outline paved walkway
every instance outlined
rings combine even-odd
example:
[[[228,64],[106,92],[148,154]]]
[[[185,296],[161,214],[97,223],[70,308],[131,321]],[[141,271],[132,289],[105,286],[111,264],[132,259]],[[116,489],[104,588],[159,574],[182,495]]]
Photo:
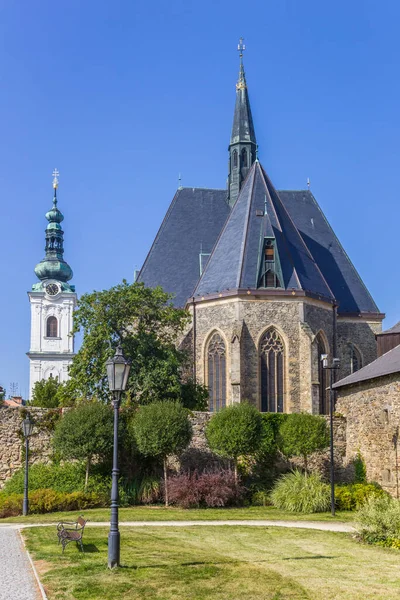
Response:
[[[307,521],[257,520],[192,520],[190,521],[120,521],[119,526],[136,527],[171,527],[206,526],[245,526],[268,527],[275,527],[298,528],[337,532],[354,532],[354,526],[341,522]],[[29,527],[55,526],[56,523],[37,524],[17,523],[9,524],[0,524],[0,531],[2,527],[13,529],[21,529]],[[96,522],[88,520],[87,527],[109,527],[110,522]]]
[[[9,527],[0,529],[0,600],[37,600],[41,598],[33,572],[18,532]]]

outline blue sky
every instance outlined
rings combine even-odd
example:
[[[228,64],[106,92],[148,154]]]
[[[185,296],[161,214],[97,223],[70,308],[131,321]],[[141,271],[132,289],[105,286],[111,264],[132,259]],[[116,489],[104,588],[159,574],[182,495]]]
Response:
[[[312,190],[338,236],[386,317],[385,328],[400,319],[398,268],[400,94],[398,29],[400,3],[392,1],[354,0],[331,3],[314,0],[243,1],[211,0],[176,0],[142,3],[126,0],[80,0],[0,2],[0,166],[1,220],[0,243],[2,293],[0,297],[0,385],[17,382],[23,395],[28,391],[30,314],[27,293],[35,281],[33,266],[43,258],[45,215],[52,202],[51,174],[54,167],[60,170],[59,207],[64,212],[65,257],[73,269],[78,294],[111,286],[126,278],[132,281],[134,269],[140,267],[178,184],[179,172],[184,186],[225,187],[227,155],[238,67],[237,40],[242,34],[246,41],[245,67],[262,164],[278,189],[302,189],[310,177]]]

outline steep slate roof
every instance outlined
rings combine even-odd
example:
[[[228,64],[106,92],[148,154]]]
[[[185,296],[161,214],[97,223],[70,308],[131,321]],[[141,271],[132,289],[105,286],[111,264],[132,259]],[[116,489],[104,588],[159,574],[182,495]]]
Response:
[[[193,295],[202,296],[235,289],[256,289],[259,277],[262,244],[265,236],[271,234],[275,237],[283,278],[282,287],[287,290],[301,290],[334,302],[334,297],[318,267],[274,187],[257,160],[252,166],[238,198],[222,231],[200,280]],[[265,216],[257,216],[264,213],[266,207]]]
[[[378,358],[374,361],[361,369],[337,382],[333,386],[333,388],[340,388],[349,385],[387,375],[394,373],[400,372],[400,345],[399,345]]]
[[[240,65],[239,79],[236,88],[236,97],[233,124],[230,143],[232,145],[242,142],[251,142],[256,144],[256,138],[250,105],[244,70],[242,61]]]
[[[179,188],[175,195],[139,274],[138,280],[150,287],[162,286],[165,291],[175,294],[174,304],[178,306],[184,306],[192,294],[200,276],[200,252],[211,253],[214,244],[230,210],[226,200],[227,194],[226,190],[220,190],[196,188]]]
[[[279,195],[297,227],[320,269],[339,304],[338,313],[379,313],[378,308],[366,287],[328,222],[317,202],[310,191],[279,191]]]

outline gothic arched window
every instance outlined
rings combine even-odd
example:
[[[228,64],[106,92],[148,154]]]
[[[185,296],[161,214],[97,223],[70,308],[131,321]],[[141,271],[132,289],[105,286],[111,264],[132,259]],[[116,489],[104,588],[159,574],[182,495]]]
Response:
[[[208,382],[209,398],[209,410],[212,412],[217,411],[226,406],[226,350],[224,341],[219,333],[214,333],[208,343],[207,350]]]
[[[329,408],[327,384],[327,371],[323,368],[323,364],[321,360],[321,355],[327,354],[326,346],[323,339],[321,335],[319,334],[316,339],[317,347],[318,372],[319,392],[319,414],[329,414]]]
[[[274,328],[269,328],[261,339],[260,348],[261,372],[261,412],[283,412],[284,408],[284,347],[283,342],[279,334]]]
[[[233,167],[235,167],[236,168],[238,164],[238,154],[236,150],[234,150],[233,153]]]
[[[361,355],[357,348],[352,344],[349,344],[350,356],[350,373],[354,373],[359,370],[362,366],[362,360]]]
[[[247,167],[248,165],[248,158],[247,151],[244,147],[241,153],[241,166],[243,167]]]
[[[58,325],[57,318],[53,316],[49,316],[51,317],[48,317],[47,322],[46,333],[47,337],[57,337],[58,335]]]

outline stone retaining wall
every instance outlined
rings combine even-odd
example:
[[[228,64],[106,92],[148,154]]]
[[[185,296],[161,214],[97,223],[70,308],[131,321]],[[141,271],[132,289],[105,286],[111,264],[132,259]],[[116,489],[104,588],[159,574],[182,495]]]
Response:
[[[0,406],[0,490],[16,470],[20,469],[23,464],[25,456],[24,451],[24,440],[21,427],[24,414],[24,408],[19,408]],[[33,434],[30,440],[30,465],[38,462],[49,463],[51,454],[51,435],[48,431],[34,426]],[[28,407],[33,419],[39,419],[48,412],[47,409]]]

